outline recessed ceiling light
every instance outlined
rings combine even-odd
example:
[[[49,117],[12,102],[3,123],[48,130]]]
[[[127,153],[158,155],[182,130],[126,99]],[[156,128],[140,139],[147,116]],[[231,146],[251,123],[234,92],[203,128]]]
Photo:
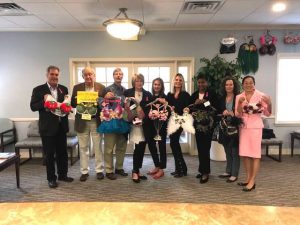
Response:
[[[286,4],[281,2],[276,2],[278,3],[273,4],[272,9],[274,12],[280,12],[285,10],[286,8]]]

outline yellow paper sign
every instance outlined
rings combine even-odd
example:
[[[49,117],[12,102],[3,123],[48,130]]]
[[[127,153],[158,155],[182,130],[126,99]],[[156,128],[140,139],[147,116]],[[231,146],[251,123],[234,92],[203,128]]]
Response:
[[[82,118],[80,119],[85,120],[91,120],[91,115],[89,114],[82,114]]]
[[[77,94],[77,104],[79,104],[83,102],[97,102],[98,94],[98,92],[90,92],[82,91],[78,91]]]

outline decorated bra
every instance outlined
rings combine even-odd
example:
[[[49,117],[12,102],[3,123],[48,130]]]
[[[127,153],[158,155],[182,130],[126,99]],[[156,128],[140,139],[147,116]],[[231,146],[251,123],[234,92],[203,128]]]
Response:
[[[197,108],[198,105],[197,104],[193,104],[189,106],[191,108],[193,119],[194,117],[194,125],[195,129],[199,132],[208,133],[213,131],[214,125],[214,118],[216,114],[216,109],[210,105],[206,107],[205,108],[205,109],[200,108],[202,109]]]
[[[252,114],[259,114],[263,112],[263,108],[261,103],[259,102],[257,103],[249,103],[244,105],[243,108],[243,113]]]
[[[72,108],[70,103],[71,101],[71,99],[69,95],[66,95],[64,101],[61,103],[57,102],[51,95],[47,95],[46,101],[45,101],[44,105],[45,109],[58,116],[63,117],[72,112]]]
[[[163,140],[159,133],[163,125],[167,121],[169,113],[168,108],[172,109],[171,108],[167,103],[165,104],[160,104],[155,102],[159,101],[156,98],[156,100],[148,104],[151,108],[149,112],[148,117],[153,121],[156,132],[156,137],[155,135],[154,140],[159,141]]]
[[[121,98],[115,97],[116,98],[109,99],[99,98],[98,101],[101,111],[100,115],[101,123],[97,130],[100,133],[117,133],[121,134],[128,133],[130,128],[128,122],[123,119],[124,111],[124,110],[121,105]]]
[[[170,135],[176,132],[179,128],[183,128],[183,130],[190,133],[195,134],[195,129],[193,125],[194,120],[192,116],[192,115],[189,114],[187,110],[184,110],[183,115],[179,115],[173,111],[171,114],[171,116],[169,119],[167,129],[167,134]]]

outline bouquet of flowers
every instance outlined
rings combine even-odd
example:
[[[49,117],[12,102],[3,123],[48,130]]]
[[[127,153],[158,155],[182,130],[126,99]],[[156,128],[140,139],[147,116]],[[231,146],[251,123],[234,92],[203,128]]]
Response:
[[[148,116],[152,121],[153,119],[155,129],[157,134],[156,135],[154,138],[154,140],[159,141],[161,140],[161,136],[159,134],[160,131],[164,122],[166,122],[168,117],[169,113],[167,109],[167,105],[153,104],[151,105],[151,109],[148,115]],[[157,109],[153,109],[153,105],[155,108]]]
[[[257,103],[249,103],[243,106],[243,112],[249,114],[258,114],[263,112],[263,108],[261,103],[259,102]]]

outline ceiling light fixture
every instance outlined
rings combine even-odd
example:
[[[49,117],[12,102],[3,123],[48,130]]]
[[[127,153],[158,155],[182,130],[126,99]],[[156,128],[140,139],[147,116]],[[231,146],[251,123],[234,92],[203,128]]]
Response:
[[[274,12],[280,12],[285,10],[286,8],[286,4],[281,2],[276,2],[278,3],[273,4],[272,9]]]
[[[141,21],[134,19],[128,18],[127,13],[126,15],[127,8],[120,8],[119,11],[120,11],[113,19],[105,20],[103,24],[106,28],[107,32],[112,36],[116,38],[124,40],[129,39],[138,35],[143,24]],[[117,18],[122,14],[123,14],[125,18]]]

